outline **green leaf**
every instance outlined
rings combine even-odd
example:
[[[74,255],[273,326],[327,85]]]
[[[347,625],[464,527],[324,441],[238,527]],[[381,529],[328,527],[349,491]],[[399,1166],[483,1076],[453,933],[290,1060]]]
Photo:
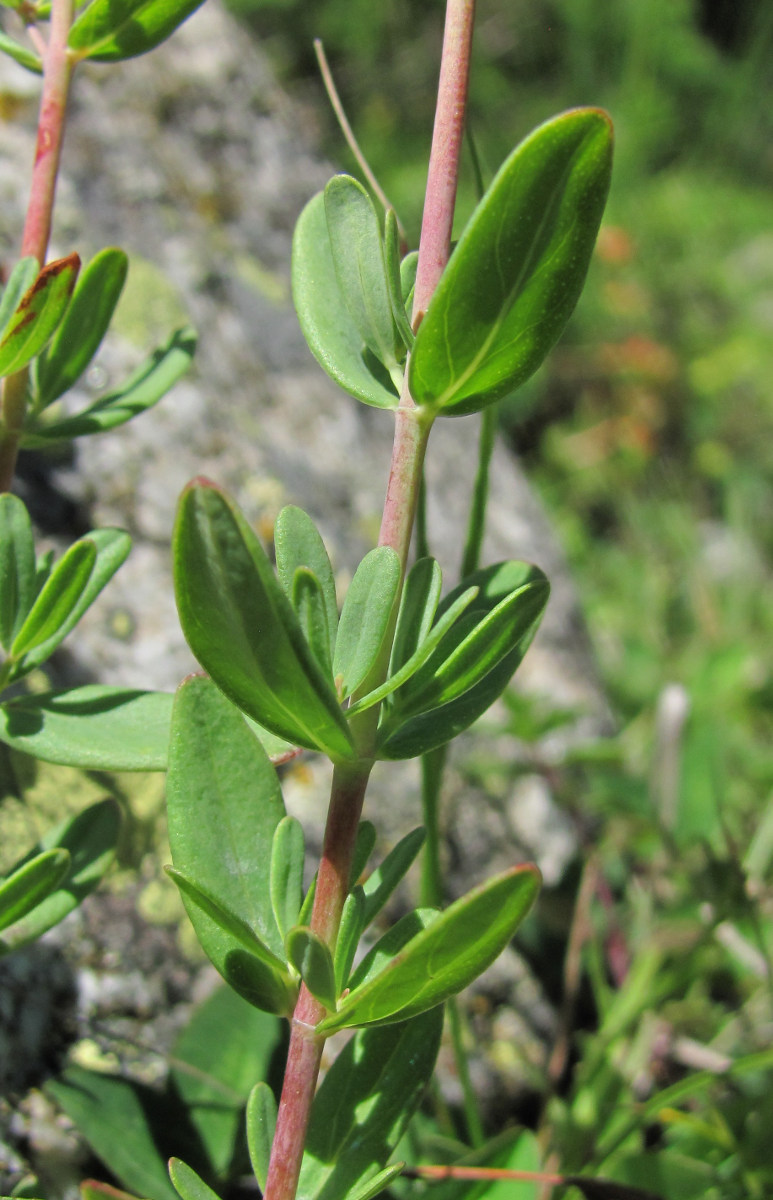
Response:
[[[156,404],[172,387],[189,368],[196,347],[196,334],[188,327],[176,331],[165,345],[156,350],[118,389],[100,398],[83,411],[72,416],[50,421],[31,412],[22,438],[22,446],[27,449],[46,446],[118,427]]]
[[[346,986],[362,932],[365,927],[365,898],[362,886],[356,886],[347,896],[344,903],[336,941],[334,958],[335,988],[336,996],[342,993]]]
[[[86,58],[104,62],[127,59],[147,52],[166,40],[201,4],[203,0],[92,0],[73,23],[68,39],[68,47],[80,59]]]
[[[536,631],[548,597],[549,586],[543,572],[528,564],[509,562],[495,565],[474,573],[448,595],[438,609],[435,620],[437,625],[470,585],[478,587],[478,594],[464,613],[458,627],[445,636],[429,662],[394,695],[391,705],[382,713],[378,757],[388,759],[410,758],[425,753],[451,740],[481,716],[503,691],[523,657]],[[481,633],[481,647],[487,647],[485,660],[477,664],[471,651],[476,641],[475,630],[469,627],[475,616],[485,623]],[[499,609],[493,625],[485,625],[487,614],[496,612],[497,606],[516,593],[522,594],[511,609]],[[436,707],[430,705],[430,697],[454,695],[460,685],[476,679],[466,690]],[[427,709],[409,716],[401,707],[403,699],[412,709],[419,706],[419,695]],[[510,648],[495,662],[496,653],[510,637]]]
[[[277,1115],[277,1103],[271,1088],[264,1082],[258,1082],[253,1089],[248,1100],[246,1118],[248,1147],[252,1166],[261,1191],[265,1191],[272,1145],[275,1131]]]
[[[365,921],[362,929],[367,927],[381,910],[418,855],[426,836],[424,828],[418,827],[406,835],[396,844],[383,861],[372,873],[363,885],[365,901]]]
[[[278,577],[287,597],[291,598],[296,570],[300,567],[308,567],[319,582],[323,593],[330,640],[330,660],[334,653],[338,616],[335,582],[331,563],[322,539],[312,519],[299,507],[287,506],[279,512],[274,529],[274,544]]]
[[[308,927],[294,926],[288,933],[286,940],[286,949],[288,958],[313,996],[329,1009],[334,1010],[336,1005],[335,971],[330,950],[318,935]]]
[[[346,175],[335,175],[324,189],[325,214],[335,270],[342,296],[362,342],[393,376],[395,386],[401,386],[402,380],[398,357],[404,358],[404,348],[395,323],[387,278],[384,247],[378,215],[368,193],[356,180]]]
[[[330,651],[330,631],[322,586],[314,573],[308,567],[298,567],[295,572],[290,600],[300,627],[308,645],[325,676],[332,678],[332,661]]]
[[[103,340],[124,285],[128,268],[128,257],[121,249],[106,248],[95,256],[82,271],[63,319],[46,351],[41,356],[37,370],[35,409],[39,410],[45,408],[71,387],[77,381],[88,366]]]
[[[431,1076],[439,1046],[443,1011],[439,1008],[410,1022],[357,1032],[342,1049],[325,1078],[314,1100],[297,1193],[298,1200],[337,1200],[373,1181],[380,1173],[403,1134]]]
[[[0,297],[0,339],[5,336],[12,318],[26,292],[31,288],[38,276],[40,267],[37,258],[33,256],[28,256],[17,262],[10,274]]]
[[[412,309],[413,299],[418,262],[418,252],[412,251],[404,257],[400,265],[401,290],[406,313],[410,313]]]
[[[17,679],[45,661],[75,626],[125,560],[131,547],[131,538],[124,531],[113,529],[96,530],[72,545],[61,559],[54,566],[11,648],[12,655],[19,660],[12,670],[11,679]],[[86,568],[90,560],[92,565],[87,574]]]
[[[415,338],[406,310],[401,271],[398,224],[396,216],[392,208],[386,211],[385,230],[385,265],[390,304],[394,321],[406,351],[412,350]],[[399,356],[402,362],[404,353]]]
[[[97,685],[87,685],[72,690],[23,696],[0,705],[0,741],[36,758],[62,765],[109,771],[161,771],[166,769],[173,700],[173,694],[147,692]]]
[[[34,73],[43,74],[43,65],[40,57],[28,47],[21,44],[0,30],[0,51],[8,55],[22,66]]]
[[[52,262],[41,269],[35,280],[22,297],[12,314],[9,322],[0,339],[0,376],[10,375],[20,370],[41,351],[61,320],[70,298],[79,271],[80,259],[76,253]]]
[[[182,1200],[219,1200],[217,1195],[201,1178],[194,1170],[181,1160],[173,1157],[169,1162],[168,1168],[171,1181]]]
[[[256,847],[269,846],[279,822],[285,814],[276,772],[239,713],[207,678],[192,677],[179,688],[173,715],[167,783],[169,835],[174,867],[246,924],[277,959],[284,962],[284,949],[271,904],[269,855],[254,852]],[[221,974],[248,1002],[285,1013],[293,1000],[279,974],[243,949],[243,940],[228,933],[189,898],[185,903],[202,947]]]
[[[281,979],[285,974],[285,960],[273,954],[248,923],[239,916],[225,903],[184,873],[173,867],[166,866],[165,871],[179,889],[185,901],[188,912],[197,909],[218,926],[219,931],[225,938],[238,944],[257,960],[278,973]]]
[[[418,329],[409,371],[411,393],[416,403],[436,406],[449,416],[472,412],[514,390],[533,374],[558,339],[580,295],[603,212],[611,173],[612,137],[608,115],[597,109],[577,109],[563,114],[540,126],[506,160],[463,232]]]
[[[403,589],[393,643],[389,675],[393,675],[409,661],[430,633],[442,591],[442,572],[435,558],[425,557],[418,560],[407,574]]]
[[[331,683],[326,679],[303,636],[294,613],[255,534],[237,508],[214,485],[195,482],[186,489],[180,501],[174,537],[175,586],[182,627],[193,652],[223,692],[248,715],[268,729],[296,745],[322,750],[336,762],[353,758],[354,753],[348,729]]]
[[[344,697],[351,695],[366,678],[375,664],[389,625],[392,609],[400,582],[400,563],[398,555],[391,547],[381,546],[369,552],[358,566],[346,595],[340,619],[333,668],[335,679]]]
[[[256,1079],[265,1079],[271,1076],[285,1048],[284,1022],[251,1006],[228,987],[222,985],[197,1007],[175,1042],[170,1055],[170,1084],[182,1102],[216,1176],[229,1177],[235,1155],[240,1155],[244,1110]]]
[[[280,821],[274,833],[271,849],[270,874],[270,890],[273,912],[281,936],[285,939],[291,927],[297,923],[303,897],[303,873],[305,858],[305,850],[303,828],[297,819],[287,816]]]
[[[605,1179],[579,1176],[566,1176],[566,1183],[578,1189],[586,1200],[665,1200],[663,1194],[650,1191]]]
[[[0,494],[0,644],[8,651],[34,601],[36,593],[36,569],[34,539],[31,522],[26,507],[20,499],[10,493]]]
[[[71,1119],[100,1159],[109,1166],[111,1172],[121,1183],[139,1196],[155,1200],[178,1200],[177,1194],[169,1181],[166,1162],[157,1148],[153,1118],[160,1118],[161,1098],[150,1089],[106,1074],[99,1074],[71,1064],[59,1078],[47,1082],[45,1090]]]
[[[357,1185],[348,1192],[346,1200],[370,1200],[386,1189],[391,1182],[400,1176],[405,1165],[403,1162],[398,1162],[379,1172],[361,1185]]]
[[[329,376],[351,395],[365,403],[384,409],[397,409],[399,402],[399,395],[387,371],[371,357],[366,356],[362,338],[340,291],[326,218],[324,193],[318,193],[304,208],[295,227],[292,255],[292,286],[294,303],[304,336],[314,356]]]
[[[97,886],[113,860],[121,825],[121,812],[113,800],[105,800],[93,805],[49,831],[35,848],[12,869],[16,871],[44,852],[55,850],[67,851],[71,866],[57,888],[31,911],[6,929],[0,939],[0,955],[30,942],[58,923],[71,911]]]
[[[405,1019],[423,1012],[462,990],[491,964],[508,943],[533,902],[539,887],[539,872],[532,866],[519,866],[492,878],[457,901],[413,937],[375,977],[367,979],[368,957],[364,960],[351,982],[352,991],[340,1003],[337,1012],[324,1019],[319,1026],[320,1032],[330,1033],[345,1027]],[[357,983],[360,971],[367,982]]]
[[[37,855],[0,882],[0,931],[25,916],[56,889],[70,870],[70,854],[60,847]]]

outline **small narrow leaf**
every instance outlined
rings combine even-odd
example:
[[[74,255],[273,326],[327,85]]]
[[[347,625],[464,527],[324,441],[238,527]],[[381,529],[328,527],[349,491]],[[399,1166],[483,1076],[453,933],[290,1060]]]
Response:
[[[240,944],[253,956],[282,975],[285,968],[284,961],[272,953],[249,925],[223,902],[180,871],[168,866],[164,869],[186,899],[198,908],[218,926],[222,932]]]
[[[416,858],[425,840],[425,829],[419,827],[410,832],[397,843],[379,866],[372,873],[363,885],[365,904],[363,929],[367,927],[382,909]]]
[[[107,248],[96,255],[82,271],[63,319],[49,346],[43,354],[38,365],[35,408],[39,410],[49,405],[73,385],[87,368],[103,340],[124,285],[128,268],[128,258],[124,251],[116,248]]]
[[[24,917],[56,889],[69,872],[71,860],[68,850],[57,848],[37,855],[5,879],[0,881],[0,931]]]
[[[347,392],[364,403],[384,409],[398,409],[399,397],[396,387],[385,368],[365,355],[362,338],[341,294],[326,220],[324,194],[319,192],[304,208],[295,227],[292,255],[292,286],[294,303],[304,336],[311,351],[326,373]]]
[[[246,1119],[248,1148],[252,1166],[261,1191],[265,1191],[271,1150],[273,1142],[277,1116],[277,1103],[271,1088],[264,1082],[258,1082],[250,1094],[247,1106]]]
[[[330,651],[330,631],[322,586],[313,571],[306,567],[298,567],[294,574],[291,596],[291,602],[300,627],[310,649],[324,674],[332,678],[332,661]]]
[[[17,659],[56,636],[61,628],[65,626],[85,590],[96,561],[97,553],[93,542],[82,540],[70,547],[56,565],[13,642],[11,648],[11,655]]]
[[[416,562],[406,576],[396,626],[390,665],[390,675],[394,675],[415,653],[430,631],[440,599],[442,586],[442,572],[435,558],[425,557]]]
[[[400,1176],[405,1165],[402,1161],[387,1167],[362,1184],[356,1186],[348,1192],[346,1200],[370,1200],[386,1189],[391,1182]]]
[[[362,887],[358,886],[347,895],[344,904],[336,942],[334,958],[335,982],[335,995],[341,994],[346,987],[360,938],[365,926],[365,897]]]
[[[344,697],[351,695],[366,678],[375,663],[384,640],[400,580],[400,564],[398,555],[391,547],[381,546],[369,552],[358,566],[347,593],[340,619],[333,670]]]
[[[297,819],[287,816],[280,821],[274,833],[271,849],[270,874],[270,890],[273,912],[279,932],[284,940],[291,927],[297,923],[302,901],[302,890],[305,853],[303,828]]]
[[[203,0],[92,0],[76,19],[69,33],[68,47],[80,59],[86,58],[103,62],[123,60],[145,53],[166,40],[201,4]]]
[[[219,1200],[217,1195],[201,1178],[193,1169],[181,1160],[173,1157],[169,1162],[169,1173],[171,1181],[182,1200]]]
[[[291,596],[295,572],[298,567],[308,567],[322,586],[330,639],[330,658],[332,662],[338,619],[338,614],[335,582],[331,563],[322,539],[312,519],[299,507],[287,506],[279,512],[274,529],[274,544],[278,577],[287,596]]]
[[[336,762],[353,758],[354,753],[347,725],[331,682],[326,678],[308,646],[290,604],[258,540],[239,510],[215,485],[195,482],[187,488],[180,500],[174,536],[175,587],[181,622],[189,644],[204,668],[230,699],[261,725],[294,744],[323,751]]]
[[[358,986],[354,977],[351,992],[340,1002],[338,1011],[320,1022],[319,1032],[329,1033],[345,1027],[401,1020],[424,1012],[459,992],[492,963],[512,937],[533,902],[539,888],[539,874],[535,867],[516,867],[492,878],[457,901],[413,937],[377,975]],[[360,969],[367,975],[366,959]]]
[[[8,651],[12,643],[33,604],[36,593],[36,569],[34,539],[31,522],[25,505],[19,498],[9,493],[0,495],[0,645]]]
[[[363,819],[358,825],[350,882],[350,887],[354,886],[359,880],[365,869],[368,861],[374,849],[377,837],[376,829],[372,822]]]
[[[326,1008],[334,1010],[336,1005],[335,973],[331,953],[326,944],[308,927],[294,926],[287,935],[285,944],[288,958],[309,990]]]
[[[356,180],[346,175],[335,175],[327,185],[324,192],[325,213],[335,269],[342,296],[363,343],[390,373],[399,369],[398,345],[404,358],[404,348],[395,323],[387,278],[383,241],[378,216],[368,193]]]
[[[12,374],[20,370],[40,352],[53,333],[63,316],[78,274],[80,259],[76,253],[52,262],[41,269],[35,281],[24,294],[14,311],[0,341],[0,376]]]
[[[539,366],[560,335],[580,295],[603,212],[611,174],[612,137],[608,115],[597,109],[576,109],[539,126],[507,159],[476,209],[448,263],[417,332],[409,373],[411,394],[417,403],[436,406],[449,416],[476,411],[521,385]]]
[[[40,57],[28,47],[23,45],[0,30],[0,52],[5,53],[26,69],[36,74],[43,74],[43,65]]]
[[[412,349],[415,339],[406,310],[406,305],[403,291],[399,250],[399,234],[396,216],[392,209],[388,209],[386,214],[385,229],[385,264],[389,298],[396,327],[407,351]]]
[[[28,256],[17,262],[10,274],[0,297],[0,341],[5,335],[9,324],[24,295],[33,285],[39,273],[39,262],[34,256]]]

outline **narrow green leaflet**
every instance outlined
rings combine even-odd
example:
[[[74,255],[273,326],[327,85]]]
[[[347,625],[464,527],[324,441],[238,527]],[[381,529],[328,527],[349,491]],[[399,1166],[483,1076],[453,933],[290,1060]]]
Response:
[[[261,725],[294,744],[323,751],[336,762],[353,758],[354,753],[348,729],[331,681],[326,678],[305,639],[290,604],[257,537],[235,505],[213,484],[195,481],[184,491],[179,504],[173,544],[175,588],[183,631],[196,657],[230,699]]]
[[[47,415],[30,414],[22,438],[22,446],[27,449],[45,446],[118,427],[156,404],[190,367],[196,345],[196,335],[189,327],[178,330],[138,368],[122,386],[100,398],[84,410],[72,416],[50,421]]]
[[[103,62],[127,59],[151,50],[164,41],[200,6],[202,0],[92,0],[75,21],[70,31],[68,46],[80,58],[87,58]]]
[[[356,180],[346,175],[335,175],[324,189],[325,213],[334,265],[340,290],[362,342],[390,373],[397,387],[403,383],[399,363],[405,356],[405,348],[395,320],[387,277],[384,245],[378,216],[368,193]]]
[[[306,567],[311,570],[322,588],[329,631],[331,662],[334,651],[338,617],[335,581],[329,557],[321,536],[310,516],[297,506],[287,506],[278,513],[274,529],[274,545],[278,578],[287,596],[291,598],[296,569]]]
[[[358,1031],[340,1052],[315,1096],[297,1194],[298,1200],[340,1200],[375,1179],[384,1169],[422,1096],[434,1068],[442,1029],[442,1010],[438,1008],[411,1021],[382,1028]]]
[[[260,1011],[247,1003],[229,987],[221,986],[197,1007],[174,1043],[170,1056],[170,1086],[181,1100],[215,1174],[220,1177],[230,1176],[235,1155],[240,1155],[245,1106],[255,1080],[273,1077],[286,1049],[285,1023],[276,1017]]]
[[[248,953],[280,975],[284,976],[284,961],[271,952],[249,924],[230,909],[228,905],[181,871],[168,866],[164,869],[183,895],[189,914],[193,909],[197,909],[218,926],[220,933],[246,949]]]
[[[17,679],[45,661],[71,631],[127,557],[131,546],[131,538],[124,531],[113,529],[96,530],[71,546],[61,560],[54,566],[11,648],[13,657],[19,660],[12,670],[11,679]],[[95,554],[90,571],[86,577],[84,564],[91,558]]]
[[[410,832],[395,845],[382,862],[371,874],[362,886],[365,900],[363,929],[367,927],[382,909],[416,858],[424,843],[426,835],[423,827],[419,827]]]
[[[324,193],[318,193],[304,208],[295,227],[292,255],[292,285],[294,304],[305,339],[314,356],[329,376],[351,395],[367,404],[384,409],[397,409],[400,397],[386,369],[372,355],[368,356],[358,328],[350,313],[340,289],[326,219]]]
[[[163,771],[167,766],[173,695],[97,685],[88,685],[67,691],[26,695],[0,705],[0,740],[15,749],[48,762],[91,769],[118,771]]]
[[[323,589],[315,574],[307,567],[298,567],[295,572],[290,599],[300,627],[308,645],[325,676],[332,679],[332,662],[330,650],[330,633]]]
[[[78,275],[80,260],[76,253],[47,264],[24,294],[12,314],[9,322],[0,339],[0,376],[12,374],[22,369],[40,352],[53,333],[63,316]]]
[[[388,1167],[371,1177],[368,1181],[354,1187],[347,1195],[347,1200],[370,1200],[381,1193],[392,1181],[397,1179],[401,1174],[405,1163],[399,1162]]]
[[[210,1188],[193,1169],[180,1159],[172,1157],[169,1162],[169,1172],[170,1178],[181,1200],[219,1200],[217,1193]]]
[[[400,564],[398,555],[391,547],[381,546],[369,552],[358,566],[347,593],[340,618],[333,668],[336,683],[344,697],[351,695],[366,678],[374,665],[384,640],[400,581]]]
[[[42,74],[43,68],[41,58],[33,51],[0,30],[0,51],[6,54],[27,69],[36,74]]]
[[[34,539],[31,523],[26,507],[20,499],[10,493],[0,494],[0,644],[7,652],[34,602],[36,592],[36,569]]]
[[[39,410],[48,406],[76,382],[88,366],[102,342],[125,283],[128,267],[128,256],[118,248],[106,248],[95,256],[82,271],[63,319],[50,344],[41,356],[37,370],[34,409]]]
[[[463,232],[418,329],[409,371],[411,394],[417,403],[435,406],[449,416],[473,412],[520,386],[539,366],[560,335],[580,295],[603,212],[611,175],[612,133],[608,116],[599,109],[576,109],[540,125],[506,160]]]
[[[40,842],[13,870],[17,871],[41,854],[53,850],[66,850],[70,860],[69,869],[57,888],[24,916],[4,930],[0,943],[0,956],[33,940],[60,921],[96,887],[112,862],[120,830],[121,817],[119,808],[113,800],[105,800],[93,805],[49,831]]]
[[[335,982],[335,995],[341,994],[346,986],[362,932],[365,927],[365,899],[362,887],[358,885],[348,894],[344,903],[336,941],[334,960]]]
[[[520,866],[495,876],[454,903],[409,941],[381,971],[358,986],[356,973],[352,980],[352,991],[340,1002],[338,1011],[320,1022],[319,1031],[329,1033],[345,1027],[401,1020],[422,1013],[463,989],[494,961],[510,940],[531,906],[539,888],[539,873],[534,866]],[[368,969],[366,958],[360,968],[366,977]]]
[[[247,926],[280,962],[284,962],[284,945],[275,921],[271,899],[269,856],[255,853],[255,846],[269,845],[285,812],[276,772],[240,714],[207,678],[191,677],[178,690],[173,717],[167,783],[169,835],[174,867]],[[284,975],[246,949],[244,941],[226,930],[189,897],[183,897],[201,945],[222,976],[249,1001],[270,1011],[286,1012],[291,1003]]]
[[[289,932],[286,939],[286,949],[288,958],[309,990],[326,1008],[334,1010],[336,1003],[335,973],[332,956],[326,944],[308,927],[295,926]]]
[[[277,1117],[277,1102],[271,1089],[266,1082],[258,1082],[250,1094],[247,1106],[246,1119],[248,1149],[252,1166],[261,1191],[265,1191],[266,1182]]]
[[[55,890],[69,872],[71,859],[68,851],[59,848],[43,852],[33,858],[5,879],[0,881],[0,930],[4,929],[26,915]]]
[[[10,274],[0,297],[0,340],[5,336],[9,324],[24,295],[32,286],[37,278],[39,271],[38,260],[33,256],[28,256],[17,262]]]
[[[413,655],[430,632],[441,595],[442,585],[442,574],[440,566],[434,558],[426,557],[418,560],[407,574],[403,589],[393,643],[389,675],[394,675]]]
[[[270,872],[270,893],[274,916],[281,936],[285,939],[291,927],[297,924],[303,896],[303,875],[305,852],[303,828],[297,819],[287,816],[280,821],[274,833],[271,849]]]
[[[414,344],[415,337],[408,317],[401,273],[399,234],[396,215],[392,209],[387,209],[385,223],[385,264],[390,303],[395,324],[403,343],[405,350],[411,350]],[[404,356],[400,355],[401,362]]]

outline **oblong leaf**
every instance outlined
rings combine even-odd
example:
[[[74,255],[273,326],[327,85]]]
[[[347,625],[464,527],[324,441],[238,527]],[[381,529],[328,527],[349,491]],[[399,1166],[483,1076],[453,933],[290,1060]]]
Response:
[[[270,873],[270,894],[275,920],[281,936],[285,938],[290,928],[297,923],[302,901],[305,852],[303,828],[297,819],[287,815],[280,821],[274,832],[271,848]]]
[[[49,405],[73,385],[87,368],[103,340],[124,285],[128,268],[128,258],[124,251],[111,247],[103,250],[93,257],[82,271],[64,316],[50,344],[41,357],[37,368],[35,406],[39,410]]]
[[[287,934],[285,945],[288,958],[313,996],[329,1009],[335,1009],[336,999],[335,973],[332,956],[328,947],[316,933],[309,927],[294,926]]]
[[[331,683],[325,677],[304,638],[293,611],[255,534],[233,503],[212,484],[194,481],[184,492],[179,503],[173,543],[175,588],[183,631],[195,655],[224,693],[255,721],[294,744],[321,750],[337,761],[351,759],[354,753],[347,725]]]
[[[66,624],[84,592],[96,562],[97,552],[94,543],[84,539],[71,546],[57,563],[21,627],[11,647],[11,656],[19,658],[34,649],[54,639]]]
[[[63,317],[79,271],[80,259],[76,253],[54,261],[42,268],[34,282],[21,298],[0,338],[0,376],[10,375],[20,370],[41,351]]]
[[[609,117],[599,109],[576,109],[539,126],[507,159],[471,218],[450,259],[418,329],[409,369],[410,392],[417,403],[436,406],[449,416],[476,411],[522,384],[539,366],[560,335],[580,295],[603,212],[611,176],[612,136]]]
[[[363,929],[367,927],[384,906],[398,884],[404,877],[424,844],[426,833],[424,827],[418,827],[403,837],[392,849],[364,883],[363,888],[365,903]]]
[[[404,359],[404,347],[396,326],[387,279],[384,246],[379,220],[373,203],[365,188],[349,175],[335,175],[324,189],[325,213],[334,265],[341,293],[362,342],[389,371],[399,370],[398,353]]]
[[[167,39],[201,4],[203,0],[92,0],[72,25],[68,39],[68,47],[79,58],[87,58],[103,62],[122,60],[146,53]]]
[[[248,1149],[252,1166],[261,1191],[265,1191],[266,1182],[277,1117],[277,1102],[271,1089],[266,1082],[258,1082],[252,1090],[247,1104],[246,1125]]]
[[[332,661],[330,651],[330,634],[327,611],[322,586],[313,571],[307,567],[303,566],[297,568],[294,575],[290,599],[301,630],[311,651],[325,676],[332,679]]]
[[[336,940],[334,959],[335,981],[335,995],[342,993],[346,986],[362,932],[365,927],[365,897],[361,886],[356,886],[346,897],[343,907]]]
[[[351,695],[366,678],[376,661],[389,625],[392,609],[400,583],[400,558],[390,546],[380,546],[369,552],[358,566],[347,593],[340,618],[333,669],[337,685],[344,697]]]
[[[294,303],[303,334],[310,349],[324,370],[347,392],[364,403],[384,409],[397,409],[400,397],[386,370],[365,354],[362,338],[341,294],[326,220],[324,194],[319,192],[305,207],[296,223],[292,253],[292,286]]]
[[[341,1001],[337,1012],[324,1019],[318,1027],[321,1032],[329,1033],[345,1027],[400,1020],[422,1013],[462,990],[491,964],[508,943],[533,902],[539,889],[539,872],[534,866],[520,866],[495,876],[454,903],[407,943],[383,970],[360,986],[353,986],[351,992]]]
[[[25,505],[19,498],[9,493],[0,495],[0,646],[9,651],[11,645],[34,602],[36,591],[36,569],[34,539],[30,518]]]
[[[97,685],[86,685],[72,690],[23,696],[0,705],[0,741],[36,758],[61,765],[112,771],[163,771],[167,766],[173,695]]]
[[[27,256],[14,265],[0,296],[0,339],[4,336],[13,315],[25,294],[35,281],[40,269],[36,256]]]
[[[181,1200],[219,1200],[217,1194],[201,1178],[195,1170],[179,1159],[172,1156],[168,1165],[170,1179]]]
[[[81,412],[52,422],[32,411],[29,415],[21,441],[23,448],[37,448],[118,427],[155,405],[172,387],[190,367],[196,345],[196,333],[187,326],[174,332],[168,341],[160,347],[117,389],[101,397]]]
[[[413,1020],[383,1028],[358,1031],[341,1050],[315,1096],[298,1185],[297,1200],[325,1200],[332,1197],[346,1197],[378,1176],[401,1138],[427,1086],[435,1064],[442,1030],[442,1010],[438,1008]]]
[[[278,972],[284,974],[284,962],[271,952],[250,926],[224,903],[182,872],[168,866],[164,869],[186,899],[215,923],[223,933],[238,943],[257,959]]]
[[[0,882],[0,931],[26,915],[55,890],[68,873],[71,861],[69,852],[61,847],[37,855]]]
[[[43,69],[42,59],[34,51],[15,40],[0,30],[0,51],[6,54],[22,66],[36,74],[43,74]]]
[[[327,616],[330,639],[330,657],[332,662],[338,619],[335,581],[329,557],[321,536],[310,516],[303,510],[295,506],[285,506],[278,515],[274,527],[274,543],[277,574],[288,598],[292,595],[293,582],[297,568],[306,567],[312,571],[322,588]]]
[[[414,345],[415,337],[407,313],[401,271],[398,222],[394,210],[387,209],[385,221],[385,263],[390,302],[396,327],[402,340],[404,349],[410,351]],[[401,361],[405,355],[401,355]]]

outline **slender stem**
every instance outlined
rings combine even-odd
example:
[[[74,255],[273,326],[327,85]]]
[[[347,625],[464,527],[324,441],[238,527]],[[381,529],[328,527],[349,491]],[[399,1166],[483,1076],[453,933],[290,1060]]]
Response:
[[[477,1101],[470,1074],[466,1049],[464,1042],[464,1023],[457,997],[452,995],[446,1003],[446,1010],[457,1071],[462,1092],[464,1113],[467,1126],[467,1131],[470,1145],[474,1148],[481,1147],[485,1141],[485,1135]]]
[[[67,103],[73,63],[67,49],[67,41],[74,14],[74,0],[53,0],[49,41],[44,55],[44,76],[30,195],[23,234],[21,251],[22,257],[34,256],[42,267],[45,262],[49,242],[55,193],[63,140]],[[2,422],[0,426],[0,493],[11,489],[18,450],[26,412],[28,373],[26,368],[4,379],[2,395]]]
[[[447,758],[447,746],[441,746],[421,756],[422,801],[422,813],[426,836],[422,859],[422,867],[420,893],[422,906],[431,907],[439,907],[444,900],[440,852],[439,804],[441,787]]]

